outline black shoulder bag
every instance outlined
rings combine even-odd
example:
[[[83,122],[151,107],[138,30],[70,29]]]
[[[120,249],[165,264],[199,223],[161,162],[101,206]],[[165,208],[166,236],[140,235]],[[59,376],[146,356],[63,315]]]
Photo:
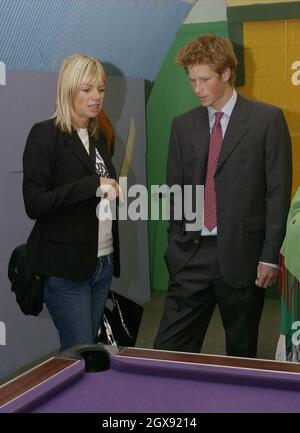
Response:
[[[26,251],[26,244],[21,244],[14,249],[9,260],[8,271],[8,277],[11,283],[11,290],[15,293],[17,302],[22,312],[26,315],[31,315],[36,316],[43,310],[43,291],[44,277],[41,275],[32,271],[29,266]]]

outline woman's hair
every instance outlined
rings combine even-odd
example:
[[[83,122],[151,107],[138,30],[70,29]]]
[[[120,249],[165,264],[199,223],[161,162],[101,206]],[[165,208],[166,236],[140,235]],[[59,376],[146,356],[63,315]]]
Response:
[[[221,75],[227,68],[230,68],[231,73],[229,81],[232,86],[234,84],[235,74],[235,69],[237,64],[237,60],[231,42],[227,39],[221,38],[211,34],[202,36],[193,40],[180,50],[176,58],[176,64],[185,68],[186,72],[188,66],[193,66],[203,64],[211,66],[214,71]]]
[[[72,121],[71,112],[75,95],[79,89],[84,84],[89,84],[97,80],[101,80],[105,86],[107,80],[105,72],[101,64],[96,58],[84,55],[72,55],[64,59],[59,75],[57,86],[57,90],[56,111],[54,115],[55,119],[55,123],[61,131],[71,133],[75,126]],[[89,120],[88,129],[91,136],[99,137],[100,124],[99,117],[97,116]]]

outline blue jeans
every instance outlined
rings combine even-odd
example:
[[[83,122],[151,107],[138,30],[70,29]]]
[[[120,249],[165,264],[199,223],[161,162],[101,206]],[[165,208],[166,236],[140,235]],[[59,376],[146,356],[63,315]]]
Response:
[[[44,290],[44,301],[56,327],[60,336],[61,351],[76,344],[88,344],[96,342],[97,334],[111,284],[113,272],[113,253],[97,259],[95,271],[89,279],[84,281],[75,281],[67,279],[54,277],[50,276],[45,279]]]

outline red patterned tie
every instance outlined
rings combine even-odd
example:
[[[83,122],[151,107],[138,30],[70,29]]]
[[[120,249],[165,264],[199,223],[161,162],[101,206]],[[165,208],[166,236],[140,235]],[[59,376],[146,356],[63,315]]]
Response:
[[[215,228],[217,224],[216,207],[216,195],[214,178],[216,170],[223,137],[222,138],[221,118],[224,112],[215,112],[215,122],[211,131],[209,149],[208,162],[206,178],[204,194],[204,224],[210,232]]]

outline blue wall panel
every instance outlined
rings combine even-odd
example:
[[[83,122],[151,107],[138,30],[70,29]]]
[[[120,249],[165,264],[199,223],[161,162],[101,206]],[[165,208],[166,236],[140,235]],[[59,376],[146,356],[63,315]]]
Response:
[[[76,53],[90,54],[111,65],[107,68],[109,73],[119,74],[129,77],[137,77],[154,80],[161,64],[182,22],[193,5],[177,0],[17,0],[0,0],[0,58],[6,65],[9,70],[24,71],[52,72],[58,70],[63,58],[68,55]]]

